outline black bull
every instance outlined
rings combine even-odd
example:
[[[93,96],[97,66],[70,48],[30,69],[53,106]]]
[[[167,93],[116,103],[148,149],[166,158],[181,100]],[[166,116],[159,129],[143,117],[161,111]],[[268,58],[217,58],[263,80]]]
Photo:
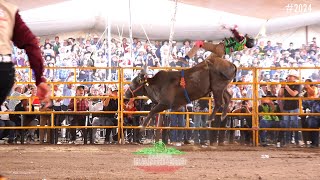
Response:
[[[217,112],[222,108],[222,114],[221,121],[223,121],[226,116],[231,97],[228,91],[226,90],[229,83],[232,82],[236,75],[237,68],[234,64],[224,59],[217,57],[211,59],[207,59],[201,63],[191,68],[185,70],[184,75],[185,75],[186,89],[189,97],[191,101],[207,96],[211,92],[213,93],[214,101],[214,110],[210,116],[210,120],[214,119]],[[144,120],[142,124],[142,131],[148,125],[151,118],[156,114],[165,110],[170,109],[174,110],[188,103],[184,93],[184,89],[180,85],[181,71],[160,71],[151,78],[147,78],[144,69],[132,81],[129,87],[125,93],[125,98],[130,98],[138,96],[146,96],[151,99],[155,106],[150,111],[148,115]]]

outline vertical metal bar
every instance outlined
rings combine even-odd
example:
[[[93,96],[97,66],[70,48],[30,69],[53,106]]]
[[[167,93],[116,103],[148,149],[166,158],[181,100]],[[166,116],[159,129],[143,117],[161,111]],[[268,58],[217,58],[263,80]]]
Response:
[[[258,70],[259,69],[255,68],[253,70],[253,85],[252,83],[253,89],[253,96],[252,117],[253,140],[253,144],[254,146],[258,146],[258,129],[259,125],[258,118],[258,84],[259,79],[258,78]]]
[[[119,141],[121,137],[121,144],[125,144],[124,135],[124,128],[123,124],[124,120],[124,112],[123,114],[124,108],[124,100],[123,96],[124,94],[123,90],[124,90],[123,84],[124,86],[124,81],[123,77],[124,77],[123,73],[123,69],[122,68],[118,68],[118,83],[120,80],[120,88],[119,86],[120,91],[118,92],[120,92],[119,96],[120,100],[121,103],[118,103],[118,107],[120,111],[120,116],[117,117],[121,117],[118,120],[118,141]]]

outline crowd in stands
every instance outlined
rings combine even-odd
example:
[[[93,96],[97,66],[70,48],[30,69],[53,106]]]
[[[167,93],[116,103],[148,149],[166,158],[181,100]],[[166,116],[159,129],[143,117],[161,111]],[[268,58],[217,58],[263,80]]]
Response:
[[[170,49],[168,41],[144,41],[134,38],[131,45],[126,37],[120,42],[113,38],[110,45],[112,54],[108,54],[108,41],[95,36],[91,39],[74,38],[74,37],[62,40],[57,36],[53,39],[45,39],[44,41],[39,38],[39,42],[46,67],[45,74],[48,81],[57,82],[72,82],[76,79],[78,84],[54,84],[54,96],[94,96],[105,95],[109,97],[117,96],[117,86],[104,84],[87,85],[81,85],[81,82],[92,82],[117,81],[119,73],[116,69],[105,69],[105,67],[140,67],[145,64],[150,67],[160,67],[165,61],[172,67],[191,67],[203,61],[210,53],[200,49],[194,58],[190,59],[187,64],[179,61],[179,57],[184,57],[192,47],[192,42],[188,40],[181,42],[174,41]],[[282,43],[266,42],[262,41],[258,42],[256,47],[224,56],[226,60],[233,62],[239,69],[235,81],[251,83],[253,79],[253,71],[247,68],[258,67],[283,67],[287,69],[266,69],[260,70],[258,75],[261,82],[271,82],[270,85],[259,85],[259,97],[279,97],[282,86],[274,83],[288,81],[288,77],[295,77],[295,80],[316,82],[320,82],[320,71],[316,69],[304,69],[293,75],[294,67],[320,67],[320,51],[315,38],[307,45],[295,45],[291,42],[288,48],[283,48]],[[292,139],[298,145],[307,145],[310,141],[312,146],[319,146],[319,133],[314,132],[301,134],[296,132],[276,133],[263,132],[261,134],[261,144],[266,145],[280,143],[284,146],[290,144]],[[294,120],[289,119],[283,120],[285,116],[260,116],[261,128],[274,127],[307,127],[318,128],[319,124],[317,117],[296,116]],[[8,110],[12,111],[27,110],[28,104],[32,103],[32,111],[40,103],[36,101],[36,90],[34,85],[16,85],[12,91],[11,96],[17,97],[21,96],[32,97],[32,101],[10,99],[0,107],[2,111]],[[104,118],[105,114],[89,116],[56,116],[55,125],[90,125],[90,119],[93,125],[117,126],[116,113]],[[176,145],[189,144],[191,140],[196,144],[206,145],[208,141],[208,132],[203,130],[199,131],[183,131],[171,130],[170,135],[170,142]],[[117,102],[110,101],[110,97],[105,99],[89,99],[77,100],[76,106],[78,111],[87,111],[96,108],[102,111],[118,110]],[[14,62],[18,68],[16,72],[16,82],[31,82],[29,68],[22,68],[29,65],[28,58],[23,50],[15,48],[13,55]],[[267,100],[259,102],[259,112],[285,112],[286,110],[283,106],[284,102],[279,100]],[[237,84],[230,86],[234,98],[252,98],[253,92],[252,84]],[[72,111],[74,106],[74,99],[54,99],[52,110],[59,111]],[[245,112],[250,113],[252,109],[252,101],[234,100],[229,112]],[[316,84],[301,86],[296,89],[300,96],[318,98],[319,95]],[[253,127],[250,117],[229,118],[226,127]],[[128,110],[150,110],[150,104],[143,100],[127,101],[124,107]],[[193,115],[190,126],[201,127],[207,127],[208,115]],[[187,120],[184,115],[169,115],[170,126],[185,126]],[[30,115],[24,125],[50,125],[49,121],[41,122],[41,116],[37,115]],[[194,102],[194,112],[208,112],[209,106],[208,101],[200,100]],[[124,118],[127,125],[138,125],[142,115],[129,115]],[[142,135],[134,129],[128,129],[126,134],[131,134],[131,142],[141,143]],[[115,129],[108,129],[105,136],[105,143],[117,141],[117,134]],[[315,100],[304,101],[304,110],[316,112],[318,104]],[[11,117],[0,115],[2,121],[10,120],[18,126],[21,121],[17,115]],[[130,69],[124,69],[124,78],[129,81],[138,71]],[[63,67],[97,67],[102,69],[79,69],[75,70]],[[71,133],[70,142],[75,142],[77,136],[75,129]],[[33,141],[35,131],[31,131],[27,136],[29,141]],[[13,142],[13,133],[9,132],[9,143]],[[250,134],[245,134],[245,142],[249,143]],[[40,136],[41,142],[45,142],[42,130]],[[98,142],[95,129],[93,139]],[[158,70],[150,70],[149,74],[154,74]],[[60,136],[65,136],[61,129]],[[71,119],[82,119],[77,122]],[[59,67],[59,69],[53,69],[49,67]],[[290,97],[285,93],[282,97]],[[0,129],[0,137],[4,134]],[[184,107],[180,111],[187,111]],[[214,139],[209,143],[216,143]],[[152,137],[147,133],[147,137]],[[40,121],[36,124],[35,120]],[[113,138],[109,137],[111,133]]]

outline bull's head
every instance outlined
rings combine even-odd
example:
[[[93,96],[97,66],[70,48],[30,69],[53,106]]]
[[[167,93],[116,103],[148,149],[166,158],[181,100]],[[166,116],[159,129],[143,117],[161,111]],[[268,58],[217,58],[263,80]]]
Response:
[[[144,87],[147,83],[147,68],[148,67],[144,66],[144,69],[140,71],[140,72],[131,82],[128,89],[126,90],[125,95],[126,98],[132,98],[137,96],[141,96],[144,95]]]

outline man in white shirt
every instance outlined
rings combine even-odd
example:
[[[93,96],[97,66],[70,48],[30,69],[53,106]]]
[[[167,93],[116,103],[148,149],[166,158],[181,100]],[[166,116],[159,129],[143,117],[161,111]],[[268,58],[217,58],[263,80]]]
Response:
[[[15,87],[13,93],[9,96],[12,96],[14,98],[14,97],[18,97],[22,95],[22,93],[23,87],[18,85],[18,86]],[[10,100],[9,101],[8,106],[10,110],[14,110],[15,106],[20,103],[20,100],[19,99],[12,99]]]
[[[15,123],[14,122],[10,120],[9,115],[10,114],[0,114],[0,127],[11,127],[15,126]],[[9,138],[8,143],[11,144],[14,142],[14,131],[15,130],[11,129],[7,131],[9,132]],[[7,102],[4,102],[1,106],[1,112],[3,112],[10,111],[7,105]],[[2,139],[4,135],[4,131],[5,131],[4,129],[0,129],[0,139]]]

